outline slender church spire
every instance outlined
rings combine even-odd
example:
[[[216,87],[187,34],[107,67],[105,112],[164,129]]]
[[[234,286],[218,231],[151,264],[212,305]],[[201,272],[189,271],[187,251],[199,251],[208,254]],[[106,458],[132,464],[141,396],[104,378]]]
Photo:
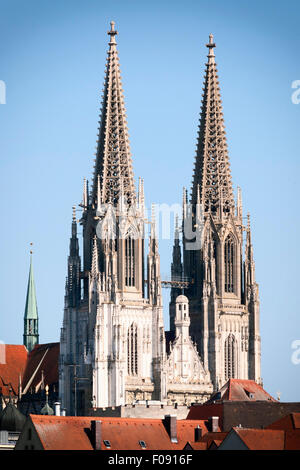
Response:
[[[220,204],[223,203],[223,212],[229,212],[234,205],[233,189],[232,188],[230,168],[224,124],[221,98],[214,52],[215,45],[212,34],[210,34],[207,46],[209,51],[204,82],[202,105],[198,138],[196,158],[193,178],[192,195],[192,203],[196,204],[197,200],[198,186],[199,184],[201,202],[206,213],[210,210],[214,216],[220,209]]]
[[[71,235],[69,248],[68,267],[67,293],[68,305],[70,307],[74,307],[78,305],[80,301],[81,292],[80,287],[80,278],[81,262],[79,252],[79,243],[77,235],[76,206],[73,206],[72,220]]]
[[[100,176],[101,198],[101,202],[105,204],[110,202],[116,206],[120,197],[121,181],[123,182],[124,194],[126,202],[130,204],[135,200],[135,188],[130,149],[124,100],[118,54],[116,46],[116,35],[115,24],[112,20],[110,31],[107,32],[110,38],[103,94],[102,109],[99,124],[100,122],[93,186],[93,201],[96,202],[98,185],[98,176]]]
[[[30,266],[28,283],[26,300],[24,318],[24,328],[23,343],[30,352],[39,341],[38,324],[38,310],[37,305],[35,285],[34,278],[32,260],[32,251],[30,251]]]

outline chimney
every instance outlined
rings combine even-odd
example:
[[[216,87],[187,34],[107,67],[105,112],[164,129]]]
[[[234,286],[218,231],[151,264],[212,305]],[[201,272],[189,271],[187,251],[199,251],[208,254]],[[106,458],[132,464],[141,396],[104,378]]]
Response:
[[[102,422],[99,420],[92,420],[91,423],[91,439],[94,450],[101,450],[101,432]]]
[[[217,416],[213,416],[208,418],[209,427],[209,431],[212,432],[218,432],[219,422],[219,417]]]
[[[54,403],[55,409],[55,416],[59,416],[61,415],[60,406],[61,408],[61,403],[58,401]]]
[[[170,436],[171,442],[175,443],[179,442],[177,440],[177,416],[175,415],[165,415],[163,422],[167,432],[168,432],[169,436]]]
[[[199,442],[202,436],[202,428],[198,425],[195,429],[194,436],[194,440],[195,442]]]
[[[66,416],[66,410],[67,409],[63,408],[61,410],[61,416]]]

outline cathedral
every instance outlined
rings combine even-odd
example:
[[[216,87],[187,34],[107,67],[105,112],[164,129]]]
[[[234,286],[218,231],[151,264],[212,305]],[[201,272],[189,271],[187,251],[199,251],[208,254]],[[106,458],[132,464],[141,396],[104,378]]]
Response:
[[[63,324],[61,330],[59,370],[59,387],[62,404],[68,415],[87,415],[89,408],[106,408],[131,404],[139,401],[186,404],[205,401],[230,378],[252,379],[261,384],[260,366],[259,299],[255,275],[249,215],[245,226],[243,222],[241,192],[239,188],[236,202],[234,198],[214,51],[215,45],[211,34],[209,41],[193,181],[190,193],[184,188],[182,217],[176,224],[171,271],[170,324],[170,331],[165,331],[163,313],[159,248],[154,214],[150,221],[146,216],[143,179],[139,178],[137,190],[135,184],[117,47],[115,23],[111,22],[101,113],[99,122],[97,148],[92,181],[84,180],[80,221],[76,220],[76,210],[74,206],[68,261]],[[80,254],[77,223],[82,225],[82,252]]]

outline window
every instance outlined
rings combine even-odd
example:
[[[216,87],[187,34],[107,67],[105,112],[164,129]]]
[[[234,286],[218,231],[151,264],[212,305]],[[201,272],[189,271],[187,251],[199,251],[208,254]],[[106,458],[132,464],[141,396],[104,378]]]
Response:
[[[146,448],[146,444],[145,441],[140,440],[139,442],[140,446],[144,449]]]
[[[228,235],[225,241],[224,249],[224,253],[225,275],[225,292],[229,293],[233,293],[234,291],[234,240],[232,235]]]
[[[135,286],[135,240],[129,236],[125,239],[125,285],[129,287]]]
[[[111,445],[109,440],[103,440],[104,445],[108,448],[111,448]]]
[[[137,343],[137,328],[136,324],[133,323],[128,330],[127,345],[128,343],[128,375],[137,375],[138,373],[138,364]]]
[[[237,354],[236,341],[235,336],[231,334],[230,333],[225,342],[225,355],[224,353],[225,361],[225,379],[227,380],[231,378],[235,378],[236,376],[236,365],[237,361],[236,354]]]

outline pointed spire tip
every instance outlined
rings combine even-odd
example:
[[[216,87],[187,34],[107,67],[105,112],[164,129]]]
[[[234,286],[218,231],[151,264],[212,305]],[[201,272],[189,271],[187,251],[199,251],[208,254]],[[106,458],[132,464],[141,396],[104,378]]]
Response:
[[[114,45],[116,44],[115,35],[119,34],[117,33],[119,32],[115,30],[115,22],[113,21],[110,22],[111,29],[106,33],[110,36],[110,40],[109,45]]]
[[[214,50],[213,50],[216,46],[216,44],[214,42],[214,38],[212,32],[209,36],[209,42],[210,43],[206,44],[206,48],[207,46],[209,50],[208,58],[214,58]]]

